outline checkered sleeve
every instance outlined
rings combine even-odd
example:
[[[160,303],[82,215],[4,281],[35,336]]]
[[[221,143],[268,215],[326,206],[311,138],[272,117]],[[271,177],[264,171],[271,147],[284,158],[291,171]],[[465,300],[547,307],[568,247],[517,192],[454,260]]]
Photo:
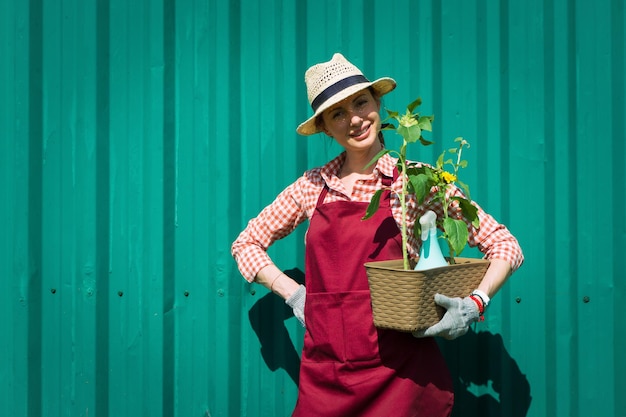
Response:
[[[243,277],[249,282],[254,281],[257,273],[264,267],[273,263],[267,253],[267,249],[276,241],[287,236],[300,224],[306,219],[307,215],[302,202],[302,184],[300,179],[283,190],[272,203],[263,209],[258,216],[250,220],[245,228],[233,243],[231,247],[231,252]]]
[[[506,261],[511,265],[512,271],[516,270],[522,265],[524,258],[521,248],[517,240],[511,233],[506,226],[500,223],[482,209],[476,202],[471,202],[478,208],[479,226],[478,230],[468,223],[469,238],[467,243],[473,247],[477,247],[484,254],[486,259],[498,259]],[[450,214],[454,218],[462,219],[462,213],[457,203],[451,207]],[[457,187],[451,187],[448,194],[465,197],[461,190]]]

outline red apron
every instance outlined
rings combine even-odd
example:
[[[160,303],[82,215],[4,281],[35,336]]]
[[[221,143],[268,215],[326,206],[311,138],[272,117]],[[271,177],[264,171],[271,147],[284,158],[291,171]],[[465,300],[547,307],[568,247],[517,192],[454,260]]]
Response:
[[[409,333],[374,328],[369,289],[364,263],[373,260],[397,259],[402,257],[400,231],[391,213],[389,191],[382,195],[380,208],[372,219],[362,221],[368,202],[341,201],[323,204],[329,188],[325,187],[321,193],[307,233],[305,274],[307,293],[305,309],[306,329],[299,381],[299,394],[293,416],[346,417],[411,417],[416,416],[439,417],[449,416],[453,403],[453,386],[447,366],[433,338],[415,338]],[[383,183],[389,187],[392,178],[384,178]]]

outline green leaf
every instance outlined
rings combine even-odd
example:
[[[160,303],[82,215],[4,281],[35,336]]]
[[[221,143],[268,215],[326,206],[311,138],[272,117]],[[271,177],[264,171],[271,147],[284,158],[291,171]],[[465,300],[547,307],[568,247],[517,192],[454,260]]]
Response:
[[[396,131],[402,136],[407,143],[412,143],[418,141],[421,136],[421,130],[417,124],[409,127],[403,126],[399,126]]]
[[[419,221],[415,221],[414,223],[413,232],[414,232],[413,236],[414,236],[419,239],[419,238],[421,235],[421,225]]]
[[[394,111],[386,109],[389,118],[393,118],[397,120],[399,119],[399,113],[396,111]]]
[[[406,168],[406,172],[405,170],[406,175],[410,177],[410,176],[414,175],[415,176],[423,172],[423,170],[422,170],[417,166],[415,164],[407,163]]]
[[[421,144],[425,146],[431,145],[435,142],[429,141],[423,138],[423,136],[421,136],[419,140],[420,140]]]
[[[444,168],[443,167],[443,158],[445,154],[445,152],[441,153],[436,162],[436,167],[440,169]]]
[[[459,165],[461,168],[465,168],[469,165],[468,164],[467,160],[463,160],[461,161],[460,161]]]
[[[379,207],[380,203],[380,199],[383,192],[383,190],[379,188],[374,194],[366,210],[366,214],[365,215],[361,220],[366,220],[372,217],[377,211]]]
[[[368,168],[374,164],[384,155],[391,152],[391,150],[387,149],[382,149],[377,155],[373,157],[370,161],[364,168],[364,170]]]
[[[463,189],[464,193],[468,199],[471,199],[469,190],[469,186],[463,182],[462,182],[457,179],[455,182]]]
[[[461,253],[464,248],[466,244],[468,239],[469,233],[467,229],[467,225],[462,220],[454,219],[448,217],[444,219],[443,225],[446,236],[449,244],[452,249],[457,256]]]
[[[419,117],[418,122],[419,127],[423,130],[432,131],[432,124],[431,122],[432,120],[431,116],[421,116],[423,117]]]
[[[421,105],[422,102],[421,98],[418,98],[412,102],[407,106],[407,110],[411,113],[413,113],[414,109]]]
[[[424,174],[420,174],[416,175],[410,175],[409,180],[415,194],[418,204],[422,204],[425,198],[430,192],[431,187],[429,184],[429,177]]]
[[[478,229],[480,221],[478,215],[478,208],[468,200],[463,198],[457,197],[453,197],[454,200],[458,201],[460,207],[464,218],[471,223],[474,228]]]
[[[424,174],[428,177],[431,182],[431,186],[435,185],[437,181],[435,171],[428,166],[424,165],[423,164],[420,168]]]

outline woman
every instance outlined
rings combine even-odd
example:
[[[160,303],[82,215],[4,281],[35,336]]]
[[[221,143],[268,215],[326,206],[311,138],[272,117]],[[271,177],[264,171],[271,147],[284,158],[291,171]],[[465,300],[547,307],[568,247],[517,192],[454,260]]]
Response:
[[[376,329],[373,324],[369,290],[364,263],[373,260],[396,259],[402,257],[399,226],[401,215],[397,194],[386,192],[374,217],[366,221],[361,221],[374,190],[386,187],[398,190],[400,186],[394,158],[386,154],[373,166],[363,169],[384,146],[381,135],[380,98],[394,89],[396,84],[392,78],[381,78],[373,82],[368,81],[360,70],[338,53],[329,61],[312,66],[305,74],[308,96],[314,114],[297,128],[298,134],[307,135],[324,132],[344,148],[344,152],[322,167],[310,170],[288,187],[248,225],[232,245],[232,252],[242,274],[248,281],[260,283],[283,298],[306,329],[302,356],[298,399],[293,416],[449,416],[453,403],[452,382],[446,365],[434,339],[430,336],[453,338],[465,333],[513,271],[521,265],[523,258],[518,242],[503,225],[499,224],[479,207],[480,229],[471,228],[470,245],[477,246],[492,262],[474,297],[452,299],[438,294],[435,301],[448,309],[445,316],[438,324],[417,334]],[[275,241],[286,236],[306,219],[310,220],[306,238],[305,272],[306,287],[286,276],[268,257],[266,250]],[[413,223],[427,208],[417,206],[412,200],[410,210]],[[419,254],[419,242],[411,237],[411,255]]]

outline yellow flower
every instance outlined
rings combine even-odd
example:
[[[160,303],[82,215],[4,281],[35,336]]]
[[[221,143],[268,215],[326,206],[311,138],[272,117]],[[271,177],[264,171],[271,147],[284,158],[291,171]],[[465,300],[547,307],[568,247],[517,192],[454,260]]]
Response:
[[[449,172],[444,171],[441,173],[441,177],[443,181],[447,184],[449,184],[457,180],[457,177]]]

